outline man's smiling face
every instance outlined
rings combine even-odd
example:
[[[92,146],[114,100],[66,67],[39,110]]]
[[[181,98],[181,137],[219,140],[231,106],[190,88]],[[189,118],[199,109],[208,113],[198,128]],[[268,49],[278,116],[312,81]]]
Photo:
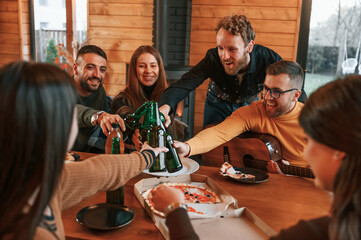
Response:
[[[254,42],[252,41],[247,45],[245,45],[244,41],[240,35],[234,35],[226,30],[222,28],[217,32],[217,43],[218,53],[221,60],[223,66],[227,74],[232,75],[236,75],[239,71],[243,71],[247,69],[250,61],[250,57],[249,53],[252,51]]]
[[[301,92],[301,91],[297,90],[283,93],[276,99],[272,97],[270,91],[269,91],[263,96],[264,100],[263,100],[265,108],[267,115],[271,117],[275,117],[286,114],[292,110]],[[267,74],[264,84],[268,89],[273,89],[282,92],[294,88],[294,86],[292,86],[290,78],[288,74],[283,73],[278,75],[271,75]]]

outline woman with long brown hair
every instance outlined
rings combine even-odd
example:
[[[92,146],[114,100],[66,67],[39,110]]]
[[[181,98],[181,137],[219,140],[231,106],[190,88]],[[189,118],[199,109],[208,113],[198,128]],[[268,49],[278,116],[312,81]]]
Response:
[[[73,85],[73,81],[67,73],[52,65],[35,63],[18,62],[9,64],[0,69],[0,150],[1,154],[0,165],[0,239],[65,239],[64,229],[61,218],[61,211],[78,203],[84,198],[92,195],[97,192],[117,189],[130,179],[152,165],[155,157],[161,151],[166,151],[165,148],[143,149],[143,151],[124,155],[101,155],[76,163],[64,164],[66,151],[71,149],[78,132],[76,104],[78,95]]]
[[[124,91],[118,93],[113,99],[110,112],[119,114],[121,117],[125,117],[127,114],[132,113],[141,106],[144,102],[152,100],[158,102],[162,93],[168,86],[165,70],[161,56],[157,49],[151,46],[145,45],[137,48],[134,52],[131,58],[128,70],[127,86]],[[179,121],[172,116],[172,122],[167,129],[175,140],[185,141],[188,138],[187,125],[180,121]],[[132,141],[139,146],[139,142],[135,136]]]
[[[114,97],[111,108],[113,113],[117,113],[123,116],[134,111],[141,106],[144,102],[152,100],[158,102],[161,94],[168,86],[163,62],[160,54],[154,47],[145,45],[137,48],[134,52],[129,63],[127,85],[124,91],[120,92]]]

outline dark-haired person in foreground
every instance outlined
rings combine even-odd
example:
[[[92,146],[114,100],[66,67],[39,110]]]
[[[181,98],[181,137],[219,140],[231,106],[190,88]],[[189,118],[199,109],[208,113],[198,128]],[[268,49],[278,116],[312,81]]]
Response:
[[[152,148],[145,146],[142,151],[123,155],[99,155],[80,162],[64,164],[65,152],[70,149],[77,135],[77,114],[76,105],[78,97],[71,78],[67,73],[54,66],[46,64],[20,62],[6,65],[0,69],[0,150],[1,154],[0,169],[0,239],[65,239],[64,229],[61,217],[61,211],[100,191],[114,190],[123,185],[131,178],[152,166],[155,157],[161,151],[166,151],[166,148]]]
[[[85,45],[78,51],[76,59],[73,66],[74,78],[76,89],[79,95],[78,103],[77,107],[78,111],[78,119],[79,133],[72,150],[90,152],[98,152],[98,149],[94,148],[99,135],[102,135],[102,131],[106,136],[111,128],[111,123],[119,123],[122,130],[125,130],[124,120],[117,114],[109,114],[111,100],[107,98],[103,83],[105,77],[107,66],[107,57],[105,52],[97,46],[93,45]],[[95,136],[90,141],[91,136]]]
[[[307,143],[304,152],[305,157],[308,161],[314,173],[316,186],[333,193],[333,201],[330,212],[331,217],[327,216],[311,220],[302,220],[294,226],[281,231],[277,236],[271,237],[272,240],[317,240],[321,239],[340,240],[361,240],[361,150],[360,146],[361,140],[361,75],[350,75],[342,79],[338,79],[320,88],[310,96],[301,112],[299,119],[300,124],[306,134]],[[155,207],[161,211],[165,211],[170,206],[180,206],[185,201],[180,194],[174,193],[175,189],[169,189],[166,185],[153,192]],[[169,226],[171,239],[182,239],[177,237],[174,225],[188,226],[189,222],[185,209],[180,207],[174,207],[167,217],[167,223],[173,223]],[[188,227],[186,231],[192,232],[192,229]]]

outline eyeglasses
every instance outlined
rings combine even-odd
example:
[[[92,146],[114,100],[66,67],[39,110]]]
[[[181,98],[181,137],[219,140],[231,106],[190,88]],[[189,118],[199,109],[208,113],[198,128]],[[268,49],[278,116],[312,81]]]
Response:
[[[280,91],[275,89],[271,89],[266,86],[262,84],[260,84],[259,87],[260,89],[258,90],[262,91],[264,97],[269,91],[271,96],[271,97],[275,99],[278,99],[279,98],[281,94],[292,91],[297,90],[299,90],[295,88],[284,91]]]

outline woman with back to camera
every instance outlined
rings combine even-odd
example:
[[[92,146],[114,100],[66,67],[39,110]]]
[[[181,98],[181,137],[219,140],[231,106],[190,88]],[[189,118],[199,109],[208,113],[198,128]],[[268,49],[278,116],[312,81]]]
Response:
[[[99,155],[81,162],[64,164],[65,152],[70,149],[77,135],[77,120],[75,107],[77,100],[77,94],[70,76],[55,66],[44,64],[20,62],[8,64],[0,69],[0,150],[1,154],[0,169],[0,239],[65,239],[64,229],[61,218],[61,211],[78,203],[84,198],[92,195],[100,191],[114,190],[123,185],[127,181],[152,165],[155,157],[161,151],[166,151],[165,148],[152,148],[145,146],[142,152],[136,152],[126,155]]]
[[[127,85],[124,91],[118,93],[113,99],[110,112],[119,114],[123,119],[127,114],[135,112],[144,102],[152,100],[158,102],[161,94],[168,86],[166,75],[162,59],[160,53],[152,46],[143,45],[137,48],[134,52],[129,63]],[[177,120],[176,119],[175,123],[170,125],[167,130],[171,133],[173,139],[183,141],[187,139],[187,125]]]
[[[281,231],[277,236],[270,238],[274,240],[288,239],[293,240],[301,239],[310,240],[322,239],[341,240],[361,240],[361,120],[361,75],[349,75],[344,78],[338,79],[320,88],[310,96],[300,114],[299,121],[306,134],[307,144],[304,150],[305,159],[307,159],[314,173],[316,186],[329,191],[333,192],[333,200],[330,212],[331,217],[327,216],[311,220],[302,220],[294,226]],[[170,230],[171,239],[195,239],[193,230],[189,226],[189,220],[185,211],[179,203],[184,201],[183,195],[174,193],[175,189],[171,189],[163,185],[157,191],[153,192],[155,207],[162,211],[168,210],[167,223]],[[190,233],[182,238],[177,230],[178,225],[187,227],[184,231]]]

